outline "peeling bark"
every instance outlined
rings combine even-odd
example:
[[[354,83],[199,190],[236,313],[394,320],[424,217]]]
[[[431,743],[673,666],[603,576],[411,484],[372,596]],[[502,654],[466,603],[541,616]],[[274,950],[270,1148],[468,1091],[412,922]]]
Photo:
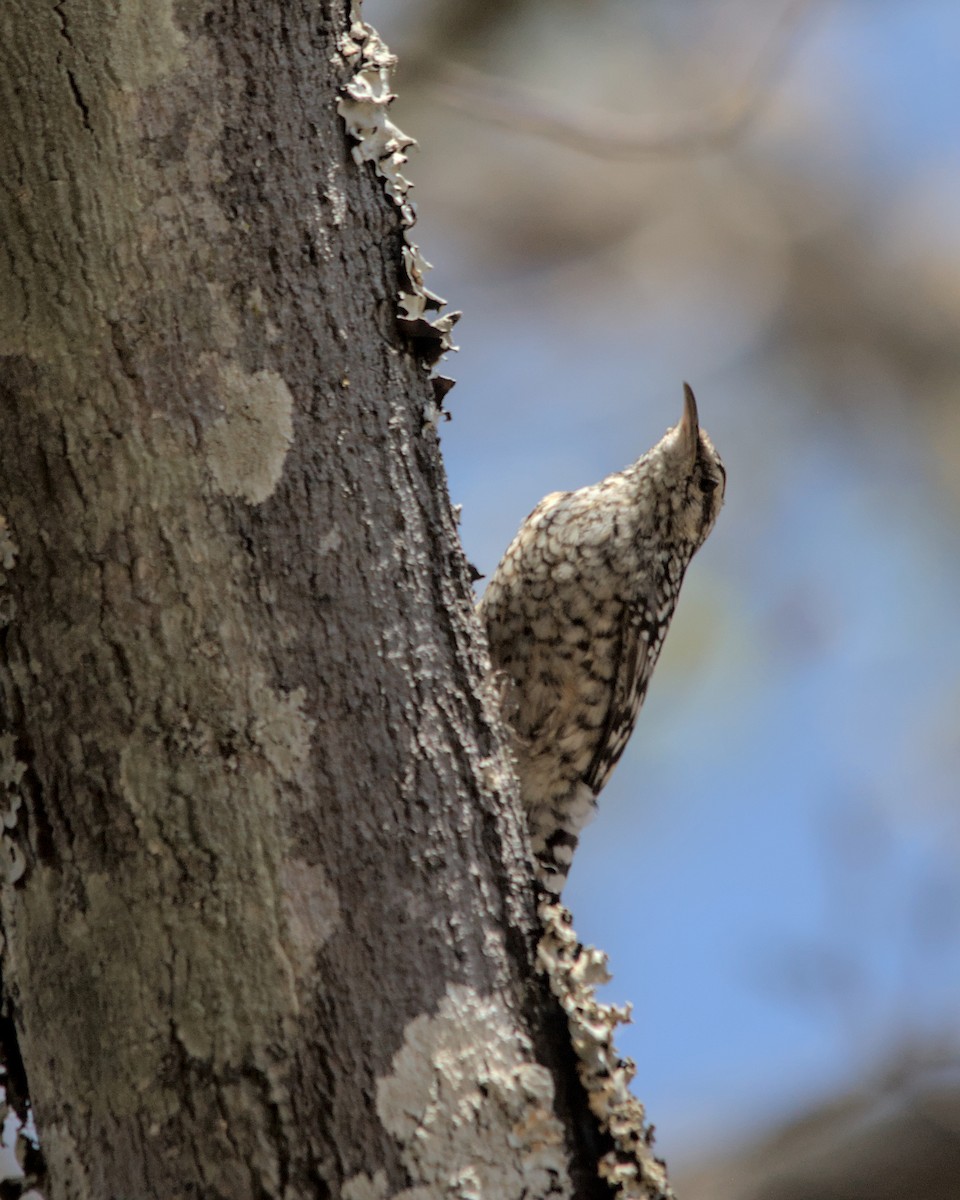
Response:
[[[4,786],[3,991],[46,1157],[49,1197],[427,1199],[489,1178],[489,1196],[607,1196],[594,1171],[602,1142],[588,1109],[559,1012],[534,964],[538,924],[509,765],[483,699],[483,654],[431,419],[436,392],[422,354],[426,330],[398,324],[397,296],[411,284],[400,215],[370,165],[357,165],[336,103],[354,70],[342,50],[351,19],[342,2],[284,4],[103,0],[49,5],[7,0],[0,48],[0,500],[0,777]],[[441,1102],[423,1093],[433,1071]]]

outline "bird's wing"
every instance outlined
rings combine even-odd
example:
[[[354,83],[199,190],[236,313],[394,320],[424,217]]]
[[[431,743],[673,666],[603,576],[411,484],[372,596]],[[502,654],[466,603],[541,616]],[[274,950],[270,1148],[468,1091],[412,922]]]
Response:
[[[616,663],[609,706],[593,758],[584,776],[584,781],[592,790],[595,797],[602,790],[619,759],[632,733],[640,706],[645,695],[655,659],[655,632],[651,627],[649,607],[639,597],[624,605],[620,626]],[[644,629],[649,640],[643,640]]]

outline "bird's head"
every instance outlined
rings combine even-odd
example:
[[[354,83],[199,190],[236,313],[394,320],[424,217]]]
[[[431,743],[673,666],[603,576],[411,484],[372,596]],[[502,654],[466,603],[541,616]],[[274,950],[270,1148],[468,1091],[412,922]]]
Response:
[[[659,459],[658,482],[661,503],[666,499],[670,523],[677,540],[692,545],[693,550],[698,549],[713,528],[724,498],[726,479],[725,469],[707,433],[700,429],[695,395],[689,385],[684,383],[684,409],[680,420],[651,452],[652,459]]]

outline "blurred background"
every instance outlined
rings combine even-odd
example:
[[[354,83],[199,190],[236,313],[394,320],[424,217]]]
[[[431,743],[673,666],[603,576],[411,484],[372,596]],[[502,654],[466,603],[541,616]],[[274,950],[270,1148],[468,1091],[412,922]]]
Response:
[[[871,1200],[960,1198],[960,103],[960,4],[940,0],[365,0],[364,13],[400,56],[394,120],[421,143],[410,164],[421,219],[413,235],[436,266],[428,283],[465,314],[456,332],[461,351],[440,368],[458,379],[441,432],[454,503],[462,504],[465,552],[488,577],[521,521],[544,493],[591,483],[643,453],[681,414],[681,381],[688,378],[729,474],[726,509],[693,565],[636,733],[582,842],[565,896],[581,938],[609,951],[614,978],[607,998],[633,1002],[635,1022],[619,1043],[638,1063],[636,1086],[685,1200]]]

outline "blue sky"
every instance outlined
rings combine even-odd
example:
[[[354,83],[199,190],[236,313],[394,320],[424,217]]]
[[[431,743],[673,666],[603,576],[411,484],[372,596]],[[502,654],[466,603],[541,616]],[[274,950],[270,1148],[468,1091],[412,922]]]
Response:
[[[635,1022],[619,1043],[639,1064],[636,1088],[658,1130],[658,1145],[674,1162],[697,1156],[713,1138],[749,1132],[858,1080],[911,1036],[960,1036],[955,1013],[960,984],[959,872],[960,676],[958,513],[924,415],[879,346],[841,347],[835,376],[802,345],[766,345],[778,308],[758,318],[749,289],[776,289],[789,272],[757,251],[757,268],[742,288],[724,265],[650,304],[646,283],[632,283],[628,258],[602,285],[576,262],[511,263],[483,248],[445,207],[453,182],[434,200],[415,159],[411,166],[422,220],[414,234],[437,267],[430,283],[466,313],[456,332],[462,350],[443,368],[458,379],[442,437],[453,502],[463,505],[462,537],[469,558],[488,575],[524,516],[545,492],[591,483],[646,450],[679,415],[682,378],[695,384],[702,417],[728,467],[727,505],[707,546],[695,560],[636,734],[582,843],[566,894],[580,937],[609,951],[614,977],[610,997],[634,1003]],[[782,82],[788,116],[771,115],[751,137],[754,160],[779,156],[835,204],[882,260],[909,265],[918,246],[936,262],[960,247],[960,6],[948,1],[840,0],[820,7]],[[390,39],[391,3],[365,6]],[[715,160],[691,167],[694,183],[726,169]],[[849,404],[827,402],[844,378],[854,394]]]

